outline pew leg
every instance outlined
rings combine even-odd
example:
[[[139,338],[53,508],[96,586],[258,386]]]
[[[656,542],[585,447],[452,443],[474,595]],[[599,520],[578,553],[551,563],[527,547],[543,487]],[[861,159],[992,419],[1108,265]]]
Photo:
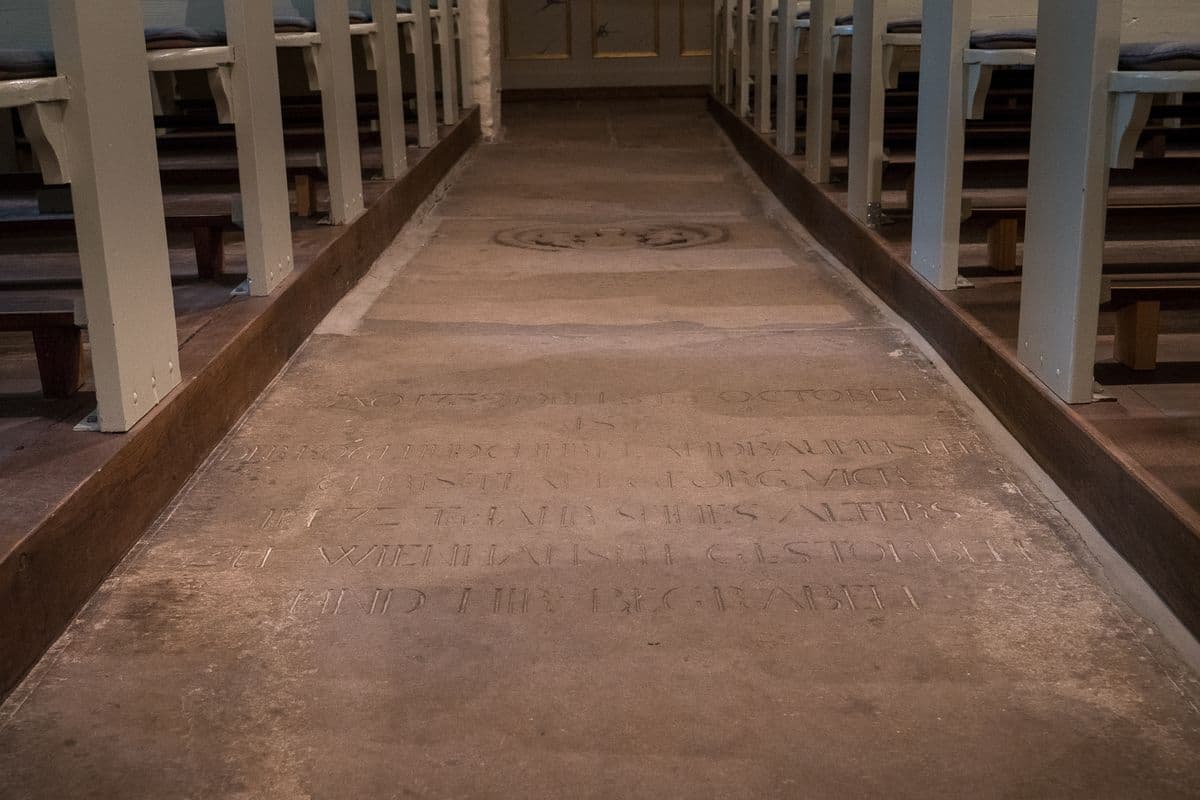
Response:
[[[32,331],[40,378],[44,396],[50,400],[73,396],[82,383],[82,336],[79,328],[51,327],[47,328],[36,328]]]
[[[1117,313],[1115,352],[1118,361],[1134,370],[1154,370],[1157,365],[1157,352],[1160,312],[1161,305],[1159,301],[1140,301],[1121,308]]]
[[[317,191],[316,183],[310,175],[300,174],[295,177],[295,194],[296,216],[308,218],[315,216],[318,212]]]
[[[230,73],[230,92],[236,114],[235,127],[245,238],[247,268],[251,295],[266,296],[293,270],[292,238],[289,213],[277,60],[274,36],[273,11],[270,4],[246,3],[239,0],[224,0],[230,45],[238,55]]]
[[[135,0],[58,0],[50,4],[57,69],[73,88],[63,112],[66,151],[69,155],[73,206],[100,430],[108,432],[128,431],[180,382],[179,359],[166,230],[147,73],[141,4]],[[76,331],[65,344],[53,345],[50,333],[39,336],[50,358],[60,356],[71,369],[53,372],[70,376],[64,383],[50,382],[52,391],[78,388],[74,364],[78,358]]]
[[[216,281],[223,277],[225,263],[224,252],[223,229],[218,226],[198,226],[192,229],[193,241],[199,279],[206,281]]]
[[[987,242],[988,264],[995,270],[1006,272],[1012,272],[1017,269],[1018,220],[1009,218],[999,220],[988,229]]]
[[[346,22],[349,12],[347,0],[324,0],[315,4],[316,26],[321,38],[320,46],[316,50],[316,66],[319,77],[326,159],[329,173],[330,219],[334,225],[348,224],[364,212],[361,160],[350,35]]]
[[[1166,138],[1165,134],[1160,133],[1152,135],[1145,140],[1142,149],[1143,158],[1154,159],[1158,159],[1165,158],[1167,147]]]

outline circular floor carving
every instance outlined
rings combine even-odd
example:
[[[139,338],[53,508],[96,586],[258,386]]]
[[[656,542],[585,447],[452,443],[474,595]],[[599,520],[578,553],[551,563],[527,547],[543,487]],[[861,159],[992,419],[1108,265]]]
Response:
[[[645,223],[634,222],[608,225],[562,224],[523,228],[499,232],[494,239],[500,245],[545,251],[582,250],[622,250],[644,248],[662,250],[690,248],[724,242],[728,237],[728,230],[720,226],[698,223],[665,222]]]

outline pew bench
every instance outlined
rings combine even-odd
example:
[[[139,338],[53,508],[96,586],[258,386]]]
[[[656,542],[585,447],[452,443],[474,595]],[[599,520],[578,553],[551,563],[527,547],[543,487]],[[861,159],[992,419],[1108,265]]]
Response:
[[[235,228],[232,217],[228,214],[197,214],[193,215],[168,216],[164,219],[168,230],[183,230],[191,232],[199,279],[207,281],[218,281],[225,276],[224,232]],[[75,218],[70,215],[43,215],[30,217],[10,217],[0,218],[0,236],[62,236],[75,234]]]
[[[32,334],[43,395],[50,400],[73,396],[82,384],[82,332],[72,305],[53,300],[0,298],[0,332],[26,332]]]
[[[1200,274],[1193,273],[1189,275],[1176,274],[1154,275],[1104,276],[1102,286],[1102,310],[1116,311],[1116,328],[1114,354],[1119,362],[1134,370],[1152,370],[1156,368],[1161,309],[1200,309]]]

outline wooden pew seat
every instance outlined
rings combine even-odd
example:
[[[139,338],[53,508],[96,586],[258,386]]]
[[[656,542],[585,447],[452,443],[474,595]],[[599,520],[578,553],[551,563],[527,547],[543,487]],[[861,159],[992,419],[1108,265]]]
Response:
[[[168,229],[187,230],[192,233],[198,274],[201,280],[216,281],[224,276],[225,259],[224,246],[224,232],[234,227],[231,215],[207,214],[168,216],[166,222]],[[0,235],[11,236],[15,235],[38,236],[71,235],[75,230],[75,219],[69,215],[42,215],[33,217],[10,217],[0,218]]]
[[[53,399],[68,397],[74,394],[82,383],[82,336],[80,328],[76,325],[74,308],[59,301],[30,299],[0,298],[0,332],[32,332],[42,389],[45,397]]]

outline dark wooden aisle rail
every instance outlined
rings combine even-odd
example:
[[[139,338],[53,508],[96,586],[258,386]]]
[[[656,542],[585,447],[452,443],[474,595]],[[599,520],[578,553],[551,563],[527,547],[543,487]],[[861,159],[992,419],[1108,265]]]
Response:
[[[1000,339],[920,278],[907,262],[892,253],[883,238],[860,223],[760,134],[717,98],[709,96],[708,109],[758,176],[812,235],[926,338],[970,389],[974,391],[1114,547],[1143,576],[1194,635],[1200,633],[1200,515],[1127,455],[1107,436],[1055,396],[1007,351]]]

